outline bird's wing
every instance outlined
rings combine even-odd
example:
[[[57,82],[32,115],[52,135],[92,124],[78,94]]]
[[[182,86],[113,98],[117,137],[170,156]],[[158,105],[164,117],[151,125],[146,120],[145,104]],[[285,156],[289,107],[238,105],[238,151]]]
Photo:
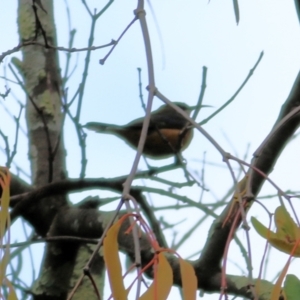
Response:
[[[165,114],[155,114],[151,116],[151,118],[149,126],[149,130],[164,129],[181,129],[186,126],[188,122],[184,117],[179,114],[174,114],[174,111],[173,114],[163,113]],[[140,130],[143,124],[144,117],[134,121],[128,124],[128,128],[130,128],[134,130]]]
[[[159,115],[153,115],[151,118],[151,122],[150,124],[154,127],[161,129],[183,129],[186,125],[188,122],[184,117],[179,114],[173,114],[175,113],[171,114],[166,114],[162,115],[158,114]]]

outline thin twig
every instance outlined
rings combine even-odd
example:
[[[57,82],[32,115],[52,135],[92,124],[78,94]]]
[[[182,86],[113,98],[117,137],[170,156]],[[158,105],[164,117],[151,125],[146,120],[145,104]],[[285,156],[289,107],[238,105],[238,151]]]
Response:
[[[244,81],[232,97],[227,101],[218,109],[208,117],[200,122],[200,125],[204,125],[205,124],[219,113],[231,103],[237,96],[249,80],[253,74],[261,60],[264,54],[264,52],[262,51],[257,61],[252,69],[250,70],[248,75]]]

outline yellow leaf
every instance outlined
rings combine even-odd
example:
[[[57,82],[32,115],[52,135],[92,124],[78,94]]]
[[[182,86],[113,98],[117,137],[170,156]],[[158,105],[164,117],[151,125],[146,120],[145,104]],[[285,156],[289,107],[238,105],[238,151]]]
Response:
[[[291,217],[284,206],[281,206],[276,209],[275,214],[275,222],[277,229],[277,234],[284,239],[286,239],[291,242],[295,241],[295,240],[299,239],[300,235],[299,234],[299,229],[297,225]]]
[[[4,281],[5,284],[8,288],[9,289],[8,294],[7,300],[18,300],[17,297],[17,296],[11,283],[6,277]]]
[[[192,265],[188,262],[184,260],[179,257],[180,270],[181,274],[182,284],[182,288],[183,296],[184,300],[194,300],[196,299],[197,285],[197,278],[195,274],[195,271]]]
[[[155,273],[154,279],[151,285],[148,289],[139,299],[140,300],[166,300],[173,284],[173,275],[172,270],[166,258],[162,252],[158,254],[158,262],[156,274]]]
[[[251,217],[251,221],[253,226],[259,235],[261,235],[263,238],[268,239],[271,237],[274,238],[276,237],[276,234],[263,225],[263,224],[254,217]]]
[[[10,226],[9,208],[10,194],[10,175],[8,169],[0,167],[0,185],[2,189],[2,193],[0,201],[1,205],[0,214],[0,243],[2,246],[3,242],[3,239],[5,234],[6,228]],[[4,279],[4,277],[6,272],[6,268],[9,261],[10,252],[9,243],[10,245],[9,236],[8,234],[7,244],[7,247],[0,252],[4,252],[4,254],[1,253],[2,258],[0,264],[0,282],[1,284]]]
[[[9,221],[9,211],[10,191],[10,175],[8,170],[3,171],[1,170],[5,168],[0,168],[0,183],[2,190],[1,202],[0,221],[0,238],[2,239],[4,236],[6,228],[6,226]]]
[[[108,231],[103,244],[103,253],[108,275],[113,298],[115,300],[127,300],[127,292],[125,289],[123,280],[122,275],[122,270],[119,257],[118,250],[118,243],[117,239],[122,220],[117,221]]]
[[[281,251],[296,257],[300,257],[300,230],[296,223],[292,219],[284,206],[281,206],[276,209],[275,214],[275,223],[277,228],[276,232],[271,231],[256,219],[257,218],[252,217],[251,220],[252,223],[257,232],[263,237],[267,239],[271,245]]]
[[[287,241],[280,239],[274,238],[269,240],[270,244],[277,249],[292,256],[296,257],[300,257],[300,249],[299,245],[295,248],[294,249],[295,243],[296,242],[291,243],[285,242]]]
[[[4,278],[6,272],[6,268],[8,264],[10,255],[9,250],[9,249],[7,246],[4,251],[5,251],[1,261],[0,264],[0,282],[2,282]]]

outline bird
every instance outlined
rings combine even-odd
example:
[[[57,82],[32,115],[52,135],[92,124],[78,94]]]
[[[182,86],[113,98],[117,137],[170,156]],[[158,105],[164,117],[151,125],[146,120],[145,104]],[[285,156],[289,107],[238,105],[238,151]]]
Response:
[[[191,141],[193,136],[193,129],[189,121],[170,106],[165,104],[151,113],[147,135],[143,150],[144,155],[152,159],[164,159],[178,154],[183,150],[187,148]],[[134,120],[123,126],[111,124],[95,122],[89,122],[82,127],[99,133],[112,134],[118,136],[134,149],[137,149],[141,133],[144,117]],[[197,106],[188,106],[187,104],[180,102],[172,102],[186,112],[188,116]]]

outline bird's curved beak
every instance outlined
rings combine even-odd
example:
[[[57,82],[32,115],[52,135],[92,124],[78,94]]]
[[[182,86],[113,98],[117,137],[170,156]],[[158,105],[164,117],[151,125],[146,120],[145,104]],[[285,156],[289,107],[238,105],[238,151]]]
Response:
[[[198,108],[200,109],[204,107],[213,107],[210,105],[196,105],[192,106],[189,106],[188,109],[190,111],[192,111]]]

